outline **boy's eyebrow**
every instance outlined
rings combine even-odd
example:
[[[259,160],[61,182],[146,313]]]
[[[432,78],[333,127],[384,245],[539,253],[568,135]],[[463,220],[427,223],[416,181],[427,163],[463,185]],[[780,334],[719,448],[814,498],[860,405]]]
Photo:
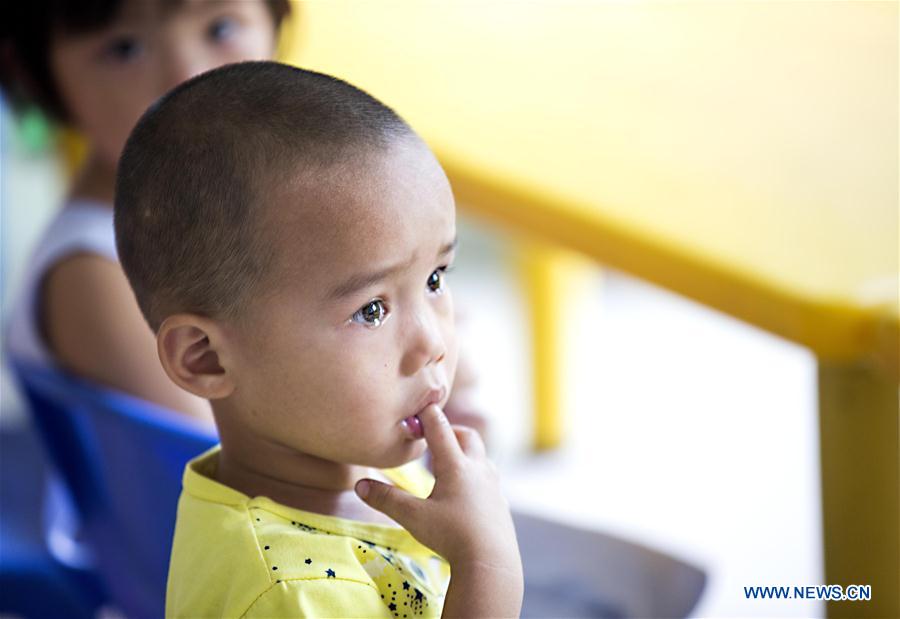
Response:
[[[455,250],[458,245],[458,237],[454,237],[452,241],[448,243],[438,252],[437,257],[439,258],[445,256]]]
[[[388,267],[369,273],[363,273],[352,276],[342,283],[331,290],[327,298],[331,300],[339,299],[366,288],[379,282],[399,271],[409,267],[414,260],[414,258],[409,261]],[[438,252],[437,257],[440,258],[452,252],[458,246],[458,239],[455,237],[452,241],[448,243]]]

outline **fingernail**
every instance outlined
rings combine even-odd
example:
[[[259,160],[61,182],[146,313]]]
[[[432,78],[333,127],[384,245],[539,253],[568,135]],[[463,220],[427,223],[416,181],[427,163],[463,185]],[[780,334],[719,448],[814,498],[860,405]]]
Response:
[[[368,496],[370,488],[370,483],[366,480],[362,480],[357,483],[356,488],[357,492],[360,497],[365,498]]]

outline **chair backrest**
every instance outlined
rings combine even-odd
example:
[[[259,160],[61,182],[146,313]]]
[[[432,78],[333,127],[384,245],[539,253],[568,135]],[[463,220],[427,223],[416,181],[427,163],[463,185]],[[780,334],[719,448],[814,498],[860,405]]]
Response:
[[[187,461],[218,442],[214,434],[172,411],[122,393],[90,384],[56,370],[16,363],[14,368],[50,456],[70,490],[82,523],[84,540],[96,554],[97,570],[109,589],[113,602],[129,617],[163,617],[166,580],[182,473]]]

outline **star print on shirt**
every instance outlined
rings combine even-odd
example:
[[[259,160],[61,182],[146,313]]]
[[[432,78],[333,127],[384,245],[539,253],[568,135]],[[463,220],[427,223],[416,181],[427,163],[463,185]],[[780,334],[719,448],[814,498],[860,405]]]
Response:
[[[335,576],[335,572],[331,569],[329,568],[326,572],[327,577],[332,578],[336,577]]]
[[[395,611],[397,607],[396,608],[396,604],[392,602],[393,603],[390,603],[388,607],[390,611]]]
[[[402,586],[404,590],[408,590],[410,588],[410,584],[406,581],[404,581]]]

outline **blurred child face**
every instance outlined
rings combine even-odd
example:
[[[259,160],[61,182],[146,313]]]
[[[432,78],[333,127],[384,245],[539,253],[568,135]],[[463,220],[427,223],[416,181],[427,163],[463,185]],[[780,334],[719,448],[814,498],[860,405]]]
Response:
[[[425,442],[411,433],[408,420],[430,403],[445,404],[454,378],[457,356],[452,301],[445,271],[453,262],[455,246],[455,208],[452,193],[442,169],[422,142],[405,139],[387,153],[371,154],[364,165],[313,172],[273,201],[267,225],[276,239],[279,256],[267,285],[269,292],[254,301],[237,330],[236,386],[231,403],[245,430],[273,444],[335,462],[381,467],[397,466],[423,454]]]
[[[273,19],[264,2],[250,0],[223,2],[204,0],[187,0],[170,8],[159,0],[125,0],[118,16],[103,30],[76,36],[57,35],[52,43],[50,56],[51,70],[63,101],[76,127],[84,133],[104,165],[114,168],[129,133],[147,107],[177,84],[209,69],[238,61],[270,58],[274,51],[275,35]]]

